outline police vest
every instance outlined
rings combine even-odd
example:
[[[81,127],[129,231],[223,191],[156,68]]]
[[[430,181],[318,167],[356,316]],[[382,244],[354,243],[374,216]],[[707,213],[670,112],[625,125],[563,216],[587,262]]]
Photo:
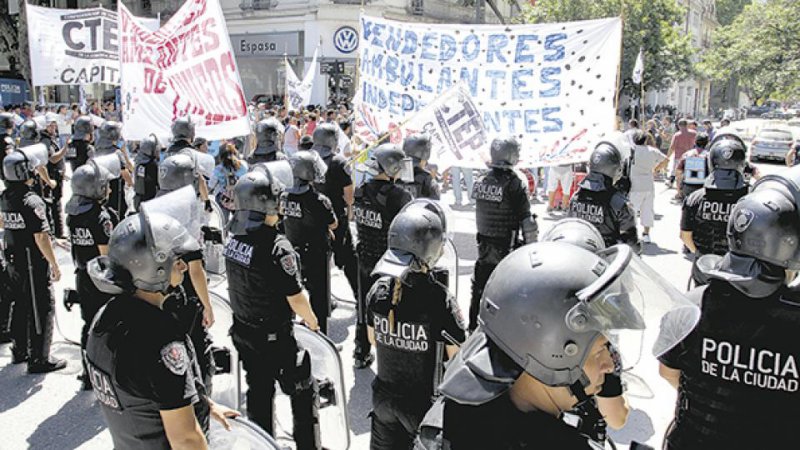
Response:
[[[13,186],[9,186],[0,196],[0,211],[4,224],[4,237],[6,253],[14,255],[20,261],[16,264],[26,264],[27,253],[26,249],[31,253],[31,263],[46,262],[34,240],[33,221],[46,221],[46,211],[44,201],[25,185],[15,182]]]
[[[402,188],[391,183],[377,180],[373,180],[356,189],[355,193],[354,212],[358,235],[357,253],[361,261],[369,267],[372,267],[387,249],[388,232],[391,221],[395,218],[388,211],[387,203],[392,190]]]
[[[270,153],[255,153],[251,155],[248,159],[248,164],[252,165],[260,163],[265,163],[270,162],[278,160],[277,159],[278,152],[274,152]]]
[[[76,269],[85,269],[88,262],[99,255],[98,247],[98,241],[101,237],[103,242],[107,243],[113,230],[113,224],[110,216],[104,207],[96,204],[88,211],[82,214],[72,215],[67,215],[67,225],[70,231],[71,252]],[[97,236],[98,233],[103,233],[105,236]]]
[[[158,162],[153,158],[143,158],[138,161],[135,168],[134,189],[135,193],[139,196],[141,201],[149,200],[155,197],[158,189]]]
[[[87,163],[88,159],[93,156],[94,150],[93,146],[88,142],[84,140],[73,140],[69,145],[66,155],[66,158],[72,162],[76,168]]]
[[[727,234],[728,221],[730,214],[738,200],[747,193],[747,188],[736,190],[724,190],[710,189],[706,187],[692,194],[687,201],[692,202],[697,202],[697,207],[695,211],[695,220],[696,226],[691,235],[699,254],[711,254],[724,255],[729,249]]]
[[[65,166],[65,162],[63,158],[55,163],[48,161],[47,166],[48,174],[52,180],[60,180],[62,176]],[[40,142],[48,147],[48,155],[51,156],[60,150],[58,142],[56,138],[51,136],[47,131],[41,131],[41,138]],[[59,182],[57,189],[61,187]]]
[[[322,211],[325,207],[322,203],[327,202],[327,208],[330,209],[330,202],[323,196],[310,189],[302,194],[284,194],[281,198],[281,209],[283,213],[283,223],[286,236],[293,245],[300,251],[314,250],[321,252],[328,250],[328,226],[321,217],[315,216],[314,211]]]
[[[474,184],[472,196],[476,203],[476,215],[477,233],[482,236],[501,239],[510,243],[519,226],[519,221],[512,206],[513,199],[509,198],[509,185],[513,182],[520,182],[516,174],[509,170],[493,169]]]
[[[694,156],[692,157],[687,157],[684,162],[684,170],[683,183],[691,185],[700,185],[704,183],[707,175],[706,158],[701,156]]]
[[[249,326],[270,331],[275,331],[290,324],[293,314],[285,296],[278,291],[275,281],[275,276],[282,268],[277,266],[272,256],[278,246],[282,246],[284,250],[294,252],[290,243],[285,237],[278,235],[276,230],[263,226],[244,235],[230,237],[223,254],[226,259],[226,273],[228,278],[229,294],[234,317]]]
[[[613,188],[606,188],[598,189],[598,186],[582,182],[581,186],[570,201],[569,216],[583,219],[595,226],[604,238],[606,246],[616,245],[620,238],[619,226],[615,217],[626,205],[625,197]]]
[[[415,198],[428,198],[438,200],[439,197],[433,185],[433,177],[429,172],[415,165],[414,170],[414,181],[409,183],[399,183],[401,187],[411,194]]]
[[[797,400],[800,393],[800,351],[793,339],[786,339],[800,327],[800,307],[780,302],[785,288],[765,299],[751,299],[721,280],[713,280],[702,295],[702,313],[700,323],[683,345],[689,351],[682,366],[675,428],[668,440],[678,448],[793,448],[797,446],[796,435]]]

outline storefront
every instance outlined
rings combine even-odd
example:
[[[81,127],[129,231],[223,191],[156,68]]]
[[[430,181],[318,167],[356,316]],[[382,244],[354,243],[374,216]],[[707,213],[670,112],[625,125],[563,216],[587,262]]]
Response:
[[[245,94],[248,101],[265,98],[269,101],[280,101],[285,92],[285,66],[284,62],[286,58],[297,73],[302,73],[303,63],[303,33],[299,31],[291,32],[276,32],[231,34],[230,39],[236,58]]]

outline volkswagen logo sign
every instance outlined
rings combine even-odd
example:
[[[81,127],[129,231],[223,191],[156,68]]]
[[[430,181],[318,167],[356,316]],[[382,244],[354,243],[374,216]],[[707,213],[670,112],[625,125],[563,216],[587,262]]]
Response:
[[[333,38],[333,42],[335,47],[339,52],[348,54],[353,52],[358,48],[359,38],[357,31],[352,26],[342,26],[335,31]]]

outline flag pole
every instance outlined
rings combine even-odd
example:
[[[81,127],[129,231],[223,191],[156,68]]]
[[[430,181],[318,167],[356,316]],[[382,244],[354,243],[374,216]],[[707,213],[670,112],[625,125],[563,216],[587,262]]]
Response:
[[[621,91],[621,74],[624,52],[624,45],[625,15],[624,2],[620,5],[621,11],[621,22],[622,27],[621,31],[620,48],[620,58],[618,63],[617,72],[614,103],[615,115],[619,115],[619,103]],[[619,126],[618,120],[615,120],[615,127]]]
[[[289,106],[288,93],[288,72],[289,68],[288,57],[286,51],[284,53],[284,68],[285,72],[284,91],[284,106],[288,114],[289,110],[290,110]]]

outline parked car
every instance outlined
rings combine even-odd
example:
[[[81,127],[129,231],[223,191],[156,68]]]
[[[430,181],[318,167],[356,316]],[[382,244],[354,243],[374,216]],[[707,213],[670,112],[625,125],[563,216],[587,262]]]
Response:
[[[765,127],[759,131],[751,143],[750,150],[751,160],[769,159],[784,161],[787,152],[792,149],[795,141],[792,131],[787,127]]]

